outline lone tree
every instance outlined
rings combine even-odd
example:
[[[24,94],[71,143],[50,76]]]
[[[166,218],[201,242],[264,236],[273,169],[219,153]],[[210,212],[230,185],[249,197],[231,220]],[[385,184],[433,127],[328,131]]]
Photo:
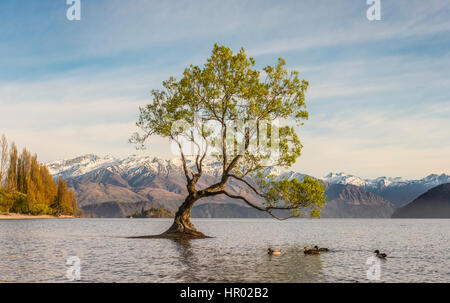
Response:
[[[191,222],[191,209],[198,199],[221,195],[242,200],[248,205],[279,219],[301,216],[303,211],[307,211],[311,217],[318,217],[325,201],[323,186],[315,179],[306,176],[303,180],[281,177],[271,173],[274,168],[288,168],[293,165],[301,153],[302,146],[294,128],[295,125],[302,125],[308,114],[305,108],[305,94],[309,82],[300,79],[297,71],[288,72],[285,67],[286,62],[280,57],[275,66],[266,66],[260,71],[256,70],[254,59],[246,55],[244,49],[235,54],[227,47],[215,44],[211,55],[203,67],[192,65],[185,70],[180,81],[172,77],[163,83],[164,90],[152,90],[153,102],[140,109],[140,118],[136,124],[143,131],[133,135],[130,141],[142,148],[149,137],[155,135],[170,139],[179,151],[182,163],[188,195],[176,213],[173,225],[163,234],[150,237],[173,237],[202,238],[207,236],[197,230]],[[203,164],[205,157],[214,157],[221,166],[219,176],[215,182],[204,188],[198,188],[198,182],[203,173]],[[226,189],[230,180],[241,182],[242,186],[259,198],[260,202],[251,201],[245,193],[233,193]],[[280,212],[275,210],[285,210],[286,217],[279,218]],[[195,165],[187,165],[190,159]]]

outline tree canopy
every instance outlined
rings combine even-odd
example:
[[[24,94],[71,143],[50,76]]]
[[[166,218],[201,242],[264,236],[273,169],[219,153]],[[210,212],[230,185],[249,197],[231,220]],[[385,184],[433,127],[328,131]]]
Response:
[[[133,135],[130,141],[142,147],[149,137],[156,135],[170,139],[178,148],[187,182],[188,197],[186,201],[191,199],[188,216],[194,202],[200,198],[217,195],[223,195],[244,201],[248,205],[277,217],[273,211],[277,209],[290,211],[290,216],[300,216],[306,209],[311,216],[319,216],[320,210],[325,202],[323,185],[312,177],[306,177],[302,180],[284,178],[272,173],[274,168],[290,168],[301,154],[302,145],[296,131],[296,126],[301,126],[308,117],[305,104],[305,93],[308,87],[308,81],[300,80],[298,71],[287,71],[285,59],[279,58],[275,66],[267,66],[260,70],[256,69],[254,59],[246,55],[244,48],[235,54],[227,47],[215,44],[211,55],[203,67],[192,65],[185,69],[180,80],[171,77],[162,83],[163,89],[152,91],[152,103],[140,108],[140,116],[137,125],[142,131]],[[202,175],[203,162],[206,157],[213,157],[221,164],[221,176],[217,182],[204,188],[197,188],[197,184]],[[263,203],[253,203],[242,194],[237,195],[227,191],[227,182],[232,179],[242,183],[262,198]],[[187,156],[193,157],[196,169],[190,169],[186,163]]]

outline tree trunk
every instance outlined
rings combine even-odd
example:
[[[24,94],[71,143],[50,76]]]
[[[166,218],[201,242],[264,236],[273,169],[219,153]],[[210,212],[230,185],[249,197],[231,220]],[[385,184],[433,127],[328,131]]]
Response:
[[[189,194],[183,203],[179,208],[175,216],[174,221],[172,225],[168,230],[163,233],[158,235],[140,236],[129,237],[132,238],[164,238],[181,239],[204,238],[210,238],[199,231],[198,232],[190,220],[191,214],[191,209],[196,201],[200,198],[195,194]]]
[[[207,236],[197,230],[191,222],[191,209],[195,202],[200,198],[190,193],[183,203],[179,208],[175,215],[174,221],[171,227],[165,232],[161,236],[177,238],[206,238]]]

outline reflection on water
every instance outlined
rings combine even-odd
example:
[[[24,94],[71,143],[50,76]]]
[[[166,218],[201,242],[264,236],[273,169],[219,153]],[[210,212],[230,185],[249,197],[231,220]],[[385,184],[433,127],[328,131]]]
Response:
[[[450,249],[449,244],[450,220],[335,219],[278,221],[267,219],[203,219],[194,221],[198,228],[214,238],[195,240],[143,239],[128,239],[127,236],[162,233],[171,223],[168,219],[68,219],[64,220],[16,220],[0,221],[0,281],[34,282],[67,282],[66,273],[68,266],[65,262],[69,256],[78,256],[81,260],[81,281],[88,282],[356,282],[366,282],[367,260],[377,248],[393,257],[381,263],[381,282],[450,282]],[[317,244],[334,250],[317,256],[303,254],[303,247]],[[282,248],[282,256],[272,256],[267,254],[267,247]]]
[[[203,251],[196,251],[195,244],[202,240],[168,240],[173,242],[175,250],[178,252],[181,265],[180,271],[174,279],[192,282],[217,282],[219,277],[219,281],[228,282],[257,282],[262,281],[285,282],[293,281],[302,282],[308,282],[316,280],[321,274],[321,258],[317,256],[304,256],[302,247],[297,246],[283,247],[283,256],[272,256],[267,254],[265,249],[262,248],[252,253],[248,251],[218,250],[210,249]]]

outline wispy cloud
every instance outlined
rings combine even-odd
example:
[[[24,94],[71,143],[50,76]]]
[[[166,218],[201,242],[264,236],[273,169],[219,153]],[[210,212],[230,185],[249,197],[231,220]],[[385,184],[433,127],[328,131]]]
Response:
[[[174,1],[83,1],[81,22],[70,22],[65,19],[65,2],[35,2],[19,5],[17,1],[8,0],[0,2],[0,56],[8,59],[0,61],[0,131],[39,154],[44,161],[86,153],[125,155],[136,151],[127,141],[135,127],[139,106],[150,101],[149,90],[161,87],[161,82],[171,75],[179,77],[184,68],[190,64],[202,64],[216,41],[237,50],[242,46],[255,58],[259,67],[274,63],[279,56],[286,57],[289,69],[297,69],[310,84],[307,96],[310,119],[300,131],[305,146],[303,154],[295,168],[314,175],[322,175],[330,171],[346,171],[364,176],[395,175],[417,177],[433,172],[448,172],[450,101],[450,3],[446,1],[382,1],[382,22],[369,22],[366,18],[366,1]],[[167,157],[166,141],[153,137],[148,153]]]
[[[310,172],[319,171],[323,175],[329,172],[332,166],[334,170],[372,177],[383,175],[400,176],[416,178],[428,173],[435,172],[450,173],[450,160],[447,155],[450,150],[450,100],[445,102],[424,104],[419,107],[394,111],[387,109],[370,110],[353,112],[351,109],[333,114],[321,114],[312,117],[308,124],[314,125],[312,131],[308,126],[300,132],[305,148],[302,156],[296,165],[297,169]]]
[[[271,39],[268,41],[264,41],[249,49],[249,53],[255,56],[267,54],[276,54],[324,47],[364,43],[403,38],[412,38],[448,32],[450,28],[450,21],[448,17],[450,13],[450,4],[445,1],[431,1],[425,6],[413,1],[383,1],[381,22],[366,22],[364,0],[359,3],[351,2],[322,2],[306,5],[306,9],[296,13],[299,19],[306,20],[308,24],[314,24],[313,30],[308,26],[302,27],[297,31],[288,32],[287,37]]]

